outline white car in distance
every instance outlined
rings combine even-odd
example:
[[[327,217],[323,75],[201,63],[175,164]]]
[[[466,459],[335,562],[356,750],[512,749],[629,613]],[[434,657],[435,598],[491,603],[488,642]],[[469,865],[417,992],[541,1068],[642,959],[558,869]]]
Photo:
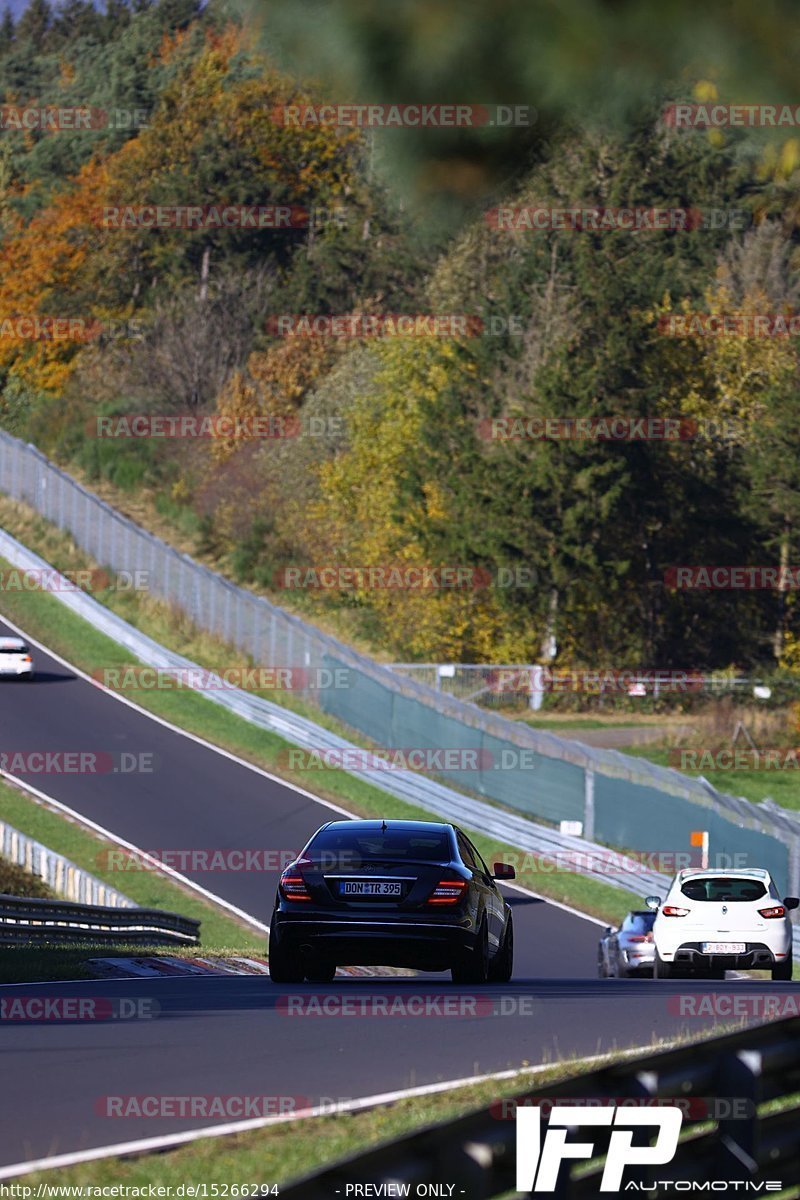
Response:
[[[656,911],[653,933],[655,948],[654,975],[655,979],[678,978],[691,974],[714,979],[723,979],[726,970],[770,970],[773,980],[789,981],[792,977],[792,927],[789,913],[800,905],[800,899],[792,897],[781,898],[768,871],[763,869],[720,870],[686,869],[677,873],[664,900],[657,896],[646,898],[647,906]]]
[[[20,637],[0,637],[0,677],[11,677],[29,680],[33,678],[34,672],[33,662],[28,646]]]

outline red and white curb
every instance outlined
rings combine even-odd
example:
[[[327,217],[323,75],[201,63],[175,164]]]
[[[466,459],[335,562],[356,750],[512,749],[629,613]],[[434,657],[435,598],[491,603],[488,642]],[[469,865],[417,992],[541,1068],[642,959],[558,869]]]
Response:
[[[140,957],[115,957],[90,959],[87,964],[105,977],[119,978],[132,977],[146,977],[151,978],[173,976],[221,975],[268,975],[267,959],[233,957],[228,959],[209,957],[182,958],[169,956],[144,956]]]

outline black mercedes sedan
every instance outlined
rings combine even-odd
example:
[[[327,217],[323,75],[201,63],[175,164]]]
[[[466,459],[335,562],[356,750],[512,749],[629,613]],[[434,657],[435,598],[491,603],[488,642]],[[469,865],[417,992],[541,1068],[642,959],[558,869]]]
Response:
[[[269,936],[269,970],[275,982],[329,982],[340,965],[392,966],[431,971],[450,971],[454,983],[508,982],[513,971],[513,926],[511,912],[495,881],[514,879],[514,867],[496,862],[491,872],[468,837],[452,824],[417,821],[348,820],[329,822],[315,833],[296,860],[280,876]]]

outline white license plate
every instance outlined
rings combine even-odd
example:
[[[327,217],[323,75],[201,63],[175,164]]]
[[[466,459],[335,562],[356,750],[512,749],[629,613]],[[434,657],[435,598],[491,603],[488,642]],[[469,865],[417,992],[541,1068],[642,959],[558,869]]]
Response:
[[[340,884],[340,895],[374,896],[402,896],[401,882],[369,881],[345,881]]]
[[[703,953],[732,954],[740,954],[745,952],[747,944],[739,942],[703,942],[702,947]]]

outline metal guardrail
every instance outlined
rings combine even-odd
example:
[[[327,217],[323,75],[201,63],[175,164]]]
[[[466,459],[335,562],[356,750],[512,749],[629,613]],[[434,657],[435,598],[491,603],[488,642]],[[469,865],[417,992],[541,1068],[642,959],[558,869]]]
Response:
[[[0,857],[22,868],[28,873],[41,879],[55,892],[66,900],[84,904],[131,908],[136,907],[133,900],[79,867],[64,856],[54,851],[0,819]]]
[[[484,1200],[516,1192],[516,1127],[513,1105],[543,1105],[547,1114],[550,1101],[579,1102],[581,1098],[601,1101],[680,1102],[685,1114],[681,1139],[672,1163],[655,1167],[627,1167],[623,1182],[646,1186],[648,1197],[675,1197],[674,1188],[657,1186],[657,1181],[730,1181],[756,1183],[764,1180],[781,1181],[785,1188],[800,1181],[800,1018],[795,1017],[703,1042],[701,1054],[696,1044],[616,1064],[497,1103],[450,1122],[431,1126],[342,1161],[282,1188],[281,1194],[289,1200],[330,1200],[348,1195],[424,1195],[423,1185],[454,1185],[451,1195]],[[553,1200],[576,1200],[598,1196],[603,1164],[564,1164]],[[739,1100],[741,1113],[709,1121],[703,1099]],[[590,1129],[600,1157],[609,1145],[602,1127]],[[359,1185],[371,1184],[369,1192],[352,1190]],[[547,1115],[541,1116],[543,1139]]]
[[[0,943],[25,944],[32,942],[119,942],[148,944],[198,944],[200,921],[174,913],[158,910],[88,905],[45,899],[23,898],[0,894]]]

